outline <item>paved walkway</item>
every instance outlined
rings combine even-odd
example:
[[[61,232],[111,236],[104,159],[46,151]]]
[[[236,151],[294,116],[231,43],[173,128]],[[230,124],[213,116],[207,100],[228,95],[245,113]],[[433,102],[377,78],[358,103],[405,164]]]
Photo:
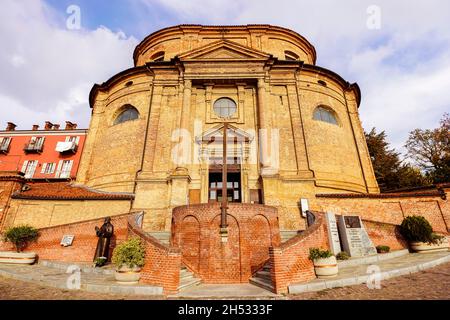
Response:
[[[224,299],[273,299],[282,297],[264,289],[251,284],[235,284],[231,285],[209,284],[201,284],[199,285],[182,291],[178,294],[173,296],[169,296],[169,298],[186,299],[209,299],[213,298]]]
[[[420,254],[418,253],[408,254],[391,259],[354,265],[340,266],[338,276],[328,279],[316,279],[308,283],[292,284],[289,287],[289,293],[294,294],[306,292],[317,291],[334,288],[361,284],[369,282],[372,286],[376,286],[379,281],[387,280],[391,278],[414,273],[428,269],[444,263],[450,262],[450,252],[444,252],[424,253]]]
[[[300,299],[395,299],[409,298],[450,299],[450,293],[450,255],[449,251],[424,254],[409,254],[382,261],[370,262],[378,267],[381,272],[381,289],[370,290],[366,285],[354,285],[368,280],[367,268],[369,264],[361,265],[349,265],[340,267],[340,272],[337,278],[326,280],[317,279],[307,284],[290,285],[290,295],[284,296],[277,295],[250,284],[232,285],[201,285],[183,291],[177,295],[167,297],[171,299]],[[71,274],[66,273],[66,265],[58,266],[41,265],[23,266],[0,264],[0,299],[132,299],[162,299],[161,288],[147,285],[130,286],[116,284],[110,270],[81,273],[80,290],[69,290],[67,285],[74,282]],[[302,290],[322,290],[318,292],[302,293]],[[329,288],[353,285],[344,288],[330,289]],[[446,265],[435,269],[429,269],[442,264]],[[387,281],[391,276],[396,278]]]
[[[151,286],[142,284],[136,285],[123,285],[116,283],[114,276],[108,269],[106,273],[100,272],[80,272],[78,278],[76,273],[73,273],[74,269],[71,269],[68,274],[67,269],[49,267],[39,264],[30,266],[28,265],[14,265],[0,264],[0,276],[19,280],[26,281],[66,290],[80,289],[84,291],[101,293],[145,295],[162,295],[162,287]],[[76,266],[74,263],[72,266]]]

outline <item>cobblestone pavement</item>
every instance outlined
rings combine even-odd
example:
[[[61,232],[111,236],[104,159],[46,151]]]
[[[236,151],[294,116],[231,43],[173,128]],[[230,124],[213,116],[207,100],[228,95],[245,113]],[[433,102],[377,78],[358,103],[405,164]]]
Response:
[[[381,289],[369,289],[365,284],[353,286],[331,289],[318,292],[303,293],[289,296],[290,299],[307,300],[307,299],[316,300],[382,300],[386,299],[393,300],[415,300],[419,299],[428,300],[450,300],[450,262],[421,272],[385,280],[381,282]]]
[[[382,289],[368,289],[366,285],[360,285],[342,288],[332,289],[318,292],[306,293],[288,296],[289,299],[300,300],[310,299],[317,300],[341,300],[368,299],[372,300],[385,299],[441,299],[450,300],[450,262],[431,269],[410,275],[404,276],[382,281],[381,285]],[[32,300],[64,300],[68,299],[75,300],[122,300],[163,299],[163,297],[157,297],[104,294],[81,291],[64,290],[50,287],[47,287],[32,283],[0,277],[0,300],[17,300],[21,299]]]

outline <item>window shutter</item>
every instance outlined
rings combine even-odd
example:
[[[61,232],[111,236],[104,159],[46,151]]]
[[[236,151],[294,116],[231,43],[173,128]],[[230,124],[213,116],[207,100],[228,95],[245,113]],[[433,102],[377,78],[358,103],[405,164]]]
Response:
[[[72,160],[71,159],[68,165],[67,172],[67,177],[70,178],[71,176],[71,172],[73,164],[74,161]]]
[[[30,173],[29,177],[31,178],[33,177],[38,164],[38,161],[33,161],[33,162],[30,169]]]
[[[28,162],[28,160],[25,160],[22,167],[21,172],[24,173],[25,173],[27,168]]]
[[[7,138],[1,137],[0,137],[0,146],[2,146],[4,138],[5,139]]]
[[[77,136],[75,142],[78,147],[78,145],[80,140],[80,136]]]
[[[68,135],[67,137],[66,135],[65,142],[69,142],[70,141],[70,137]]]
[[[58,178],[59,178],[60,175],[63,162],[63,160],[60,160],[58,163],[58,165],[56,171],[55,177]]]
[[[56,163],[51,163],[51,170],[50,174],[53,174],[55,171]]]
[[[41,137],[39,145],[39,147],[40,149],[43,145],[45,140],[45,137]]]
[[[41,170],[41,174],[45,174],[46,169],[47,167],[47,163],[44,163],[42,166]]]
[[[11,137],[4,138],[6,139],[6,142],[4,143],[5,147],[5,149],[8,149],[12,139]]]

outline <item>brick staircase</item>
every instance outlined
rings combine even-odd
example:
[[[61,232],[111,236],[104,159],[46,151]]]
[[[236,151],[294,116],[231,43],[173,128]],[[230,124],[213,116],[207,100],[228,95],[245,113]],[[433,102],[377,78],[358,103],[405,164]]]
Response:
[[[190,271],[184,266],[182,266],[180,270],[180,283],[178,289],[179,290],[185,290],[192,287],[200,284],[202,280],[198,278]]]
[[[249,279],[250,283],[257,286],[272,292],[274,292],[274,287],[271,279],[270,272],[271,267],[267,262],[260,270],[255,273],[253,277]]]
[[[166,245],[169,245],[170,243],[171,232],[161,231],[153,231],[151,232],[147,232],[147,234],[155,238],[160,242]]]

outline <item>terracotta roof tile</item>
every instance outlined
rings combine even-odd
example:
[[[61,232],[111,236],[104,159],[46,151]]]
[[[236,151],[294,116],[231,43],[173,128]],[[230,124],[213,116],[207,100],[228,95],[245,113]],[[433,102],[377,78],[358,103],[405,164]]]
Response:
[[[12,198],[17,199],[53,200],[129,200],[134,198],[134,195],[130,193],[116,193],[94,190],[87,187],[67,182],[32,182],[25,185],[30,187],[28,190],[23,189],[23,190],[12,195]]]

